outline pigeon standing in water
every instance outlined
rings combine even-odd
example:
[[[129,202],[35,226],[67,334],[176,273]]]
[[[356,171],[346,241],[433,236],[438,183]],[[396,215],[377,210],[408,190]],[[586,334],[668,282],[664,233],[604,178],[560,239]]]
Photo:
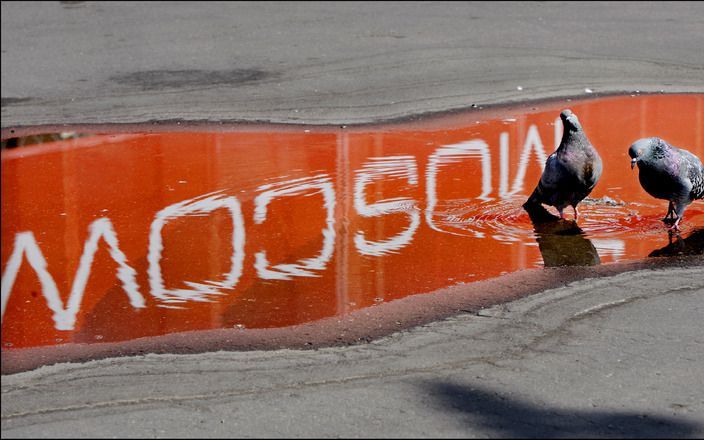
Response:
[[[679,230],[678,225],[687,206],[695,200],[704,198],[704,170],[701,160],[689,151],[672,146],[658,137],[652,137],[638,140],[630,146],[628,153],[631,158],[631,169],[638,165],[640,185],[652,196],[660,199],[669,200],[668,211],[663,221],[667,223],[672,222],[671,229]]]
[[[602,161],[598,153],[587,138],[577,117],[571,110],[567,109],[562,111],[560,115],[563,125],[563,135],[559,146],[556,151],[547,158],[545,168],[535,189],[523,206],[527,211],[542,203],[556,207],[562,219],[564,219],[564,209],[568,206],[573,206],[576,221],[579,215],[577,206],[592,190],[600,178],[602,171]]]

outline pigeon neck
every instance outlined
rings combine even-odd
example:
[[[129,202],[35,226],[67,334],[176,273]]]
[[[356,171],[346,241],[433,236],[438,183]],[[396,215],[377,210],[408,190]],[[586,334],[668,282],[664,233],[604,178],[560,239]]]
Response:
[[[653,146],[651,150],[650,157],[655,160],[660,160],[665,158],[670,155],[669,154],[669,148],[666,148],[664,144],[658,143]]]
[[[561,141],[561,145],[565,146],[569,146],[576,143],[582,144],[578,141],[583,141],[587,139],[584,133],[581,129],[575,127],[566,128],[564,129]]]
[[[638,163],[647,168],[659,170],[662,166],[662,164],[668,164],[668,170],[676,173],[678,167],[677,162],[673,156],[673,151],[669,148],[661,144],[656,144],[648,152],[640,157]]]

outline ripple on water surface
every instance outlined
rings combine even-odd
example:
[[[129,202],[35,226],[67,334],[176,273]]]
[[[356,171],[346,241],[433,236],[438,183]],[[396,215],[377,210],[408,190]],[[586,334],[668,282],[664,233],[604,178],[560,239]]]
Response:
[[[453,284],[473,282],[524,269],[547,266],[603,264],[682,252],[701,252],[702,201],[693,203],[686,212],[680,240],[671,242],[662,221],[668,203],[648,196],[638,184],[637,170],[631,171],[627,148],[638,137],[658,136],[703,157],[704,96],[698,95],[658,95],[553,102],[484,113],[480,111],[393,125],[349,128],[291,127],[282,130],[263,127],[211,128],[202,126],[190,131],[127,133],[94,128],[94,135],[46,136],[46,143],[2,150],[2,238],[3,358],[22,349],[63,344],[102,344],[188,331],[285,327],[343,314],[410,295],[431,293]],[[555,209],[529,214],[521,206],[538,181],[547,155],[557,147],[561,134],[559,112],[568,105],[579,117],[586,133],[604,160],[604,174],[591,195],[580,205],[581,217],[575,224],[568,208],[566,221],[534,222],[555,217]]]

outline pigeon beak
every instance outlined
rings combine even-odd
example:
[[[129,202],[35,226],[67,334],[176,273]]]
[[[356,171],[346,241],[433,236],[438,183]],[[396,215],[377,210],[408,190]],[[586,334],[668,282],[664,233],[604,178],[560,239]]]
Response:
[[[630,163],[631,163],[631,169],[632,169],[636,166],[637,160],[637,158],[633,158]]]

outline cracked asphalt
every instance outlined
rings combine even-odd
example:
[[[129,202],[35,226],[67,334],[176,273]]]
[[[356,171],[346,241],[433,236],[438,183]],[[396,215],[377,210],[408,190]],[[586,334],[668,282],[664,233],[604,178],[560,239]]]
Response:
[[[2,2],[2,130],[44,124],[134,123],[168,119],[220,121],[244,120],[295,123],[363,123],[468,107],[582,94],[587,87],[600,94],[623,91],[703,92],[704,7],[698,2],[433,3],[199,2],[161,3],[105,2]],[[688,257],[676,267],[630,271],[618,275],[577,281],[515,301],[421,326],[365,344],[320,349],[206,353],[190,355],[150,355],[46,366],[32,371],[2,376],[2,438],[125,437],[664,437],[704,437],[704,270],[701,257]]]

